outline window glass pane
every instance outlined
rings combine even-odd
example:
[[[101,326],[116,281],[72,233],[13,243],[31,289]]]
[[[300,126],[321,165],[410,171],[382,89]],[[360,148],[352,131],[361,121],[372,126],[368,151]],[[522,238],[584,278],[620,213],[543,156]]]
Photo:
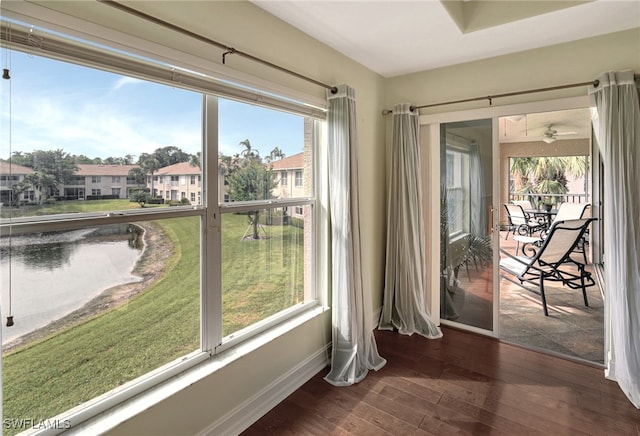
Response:
[[[201,185],[187,183],[187,176],[200,175],[199,159],[202,141],[202,95],[194,92],[15,51],[11,55],[11,93],[8,80],[2,80],[2,108],[11,107],[11,114],[3,109],[0,150],[0,197],[2,218],[77,212],[92,212],[140,208],[140,204],[156,207],[171,204],[189,204],[190,194],[183,201],[180,192],[200,193]]]
[[[17,235],[0,239],[0,259],[3,315],[11,308],[15,325],[8,327],[2,324],[3,378],[3,419],[45,419],[61,413],[198,349],[200,344],[200,217],[188,217],[45,233]],[[5,429],[6,434],[11,434],[12,429]]]
[[[454,235],[469,230],[469,207],[468,203],[469,181],[469,161],[468,154],[457,151],[446,150],[446,171],[447,213],[449,234]]]
[[[312,182],[312,156],[311,149],[312,121],[300,116],[252,105],[223,99],[219,99],[219,169],[220,185],[219,202],[231,201],[236,202],[309,197],[313,195]],[[296,181],[289,184],[288,179]]]
[[[223,335],[226,336],[304,301],[311,301],[314,297],[311,285],[311,255],[312,243],[311,206],[302,206],[298,208],[283,208],[263,209],[253,212],[239,214],[227,213],[223,215],[222,226],[222,288],[223,310]]]

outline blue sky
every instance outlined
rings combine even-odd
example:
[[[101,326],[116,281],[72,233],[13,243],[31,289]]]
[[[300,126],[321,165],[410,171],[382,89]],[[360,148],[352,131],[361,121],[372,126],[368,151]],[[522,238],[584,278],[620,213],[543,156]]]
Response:
[[[202,94],[14,51],[9,56],[3,51],[3,68],[10,64],[11,80],[0,80],[2,87],[1,110],[2,114],[0,158],[7,159],[11,151],[29,152],[39,149],[47,150],[60,148],[72,154],[83,154],[91,158],[122,157],[129,154],[149,153],[160,147],[176,146],[189,153],[195,153],[200,150],[202,138],[201,120]],[[301,117],[227,100],[219,99],[219,150],[226,154],[235,154],[243,149],[237,144],[246,139],[265,157],[277,145],[288,156],[303,151],[303,121]],[[9,141],[9,109],[11,105],[11,141]]]

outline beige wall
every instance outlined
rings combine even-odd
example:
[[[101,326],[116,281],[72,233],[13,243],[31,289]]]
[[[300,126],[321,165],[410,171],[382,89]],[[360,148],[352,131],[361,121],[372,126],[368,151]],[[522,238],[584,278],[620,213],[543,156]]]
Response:
[[[372,310],[381,304],[384,268],[385,216],[385,178],[387,154],[385,129],[389,122],[381,116],[381,110],[398,102],[424,103],[588,80],[597,76],[601,71],[634,68],[640,72],[638,53],[639,30],[441,69],[386,80],[245,1],[227,2],[125,2],[137,9],[166,20],[329,84],[347,83],[356,89],[357,105],[360,191],[363,269],[366,289],[372,294]],[[154,406],[113,430],[110,434],[189,434],[197,431],[229,412],[284,373],[324,346],[330,338],[330,317],[326,315],[309,322],[222,370]],[[215,61],[220,62],[221,51],[189,38],[127,16],[97,2],[41,2],[47,7],[69,13],[124,32]],[[323,96],[325,90],[235,56],[229,56],[227,69],[254,75],[315,96]],[[584,90],[570,90],[554,96],[577,95]],[[522,99],[547,98],[546,94]]]
[[[385,85],[385,104],[388,109],[395,103],[408,102],[419,105],[532,89],[593,80],[606,71],[631,69],[640,72],[640,27],[632,30],[522,52],[388,79]],[[531,94],[494,100],[493,105],[500,105],[585,95],[587,88],[573,88],[559,91]],[[465,109],[487,107],[486,101],[452,105],[420,110],[422,114],[455,111]]]
[[[357,109],[360,186],[367,187],[360,192],[361,207],[363,211],[361,227],[363,248],[362,253],[365,287],[372,295],[371,312],[381,304],[384,267],[385,215],[385,179],[379,175],[385,172],[384,126],[381,122],[383,78],[268,14],[252,4],[244,1],[225,2],[217,1],[138,2],[125,2],[132,7],[236,48],[331,85],[346,83],[355,88]],[[330,311],[319,318],[308,322],[257,351],[243,357],[233,364],[143,412],[111,431],[112,435],[149,434],[191,434],[204,428],[238,406],[326,345],[330,340]],[[139,37],[220,63],[222,51],[130,16],[97,2],[77,2],[40,1],[34,3]],[[321,97],[325,95],[324,89],[236,56],[228,56],[226,70],[231,74],[249,74],[281,84],[283,88],[291,89]]]

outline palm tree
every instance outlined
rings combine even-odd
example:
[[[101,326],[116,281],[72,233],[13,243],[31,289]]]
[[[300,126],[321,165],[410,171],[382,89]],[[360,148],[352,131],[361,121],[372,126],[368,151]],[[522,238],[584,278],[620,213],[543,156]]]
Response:
[[[150,174],[151,180],[151,196],[154,197],[153,174],[160,168],[160,164],[159,160],[154,156],[156,155],[146,153],[142,153],[139,158],[138,163],[142,169],[146,174]]]
[[[540,201],[545,194],[554,194],[548,201],[555,203],[555,195],[560,194],[565,194],[568,192],[567,185],[566,174],[571,174],[574,178],[585,176],[588,170],[588,163],[584,156],[564,156],[560,157],[534,157],[514,158],[511,169],[514,180],[514,191],[524,194],[531,194],[536,195]]]
[[[285,157],[286,156],[284,152],[278,147],[276,146],[269,154],[269,156],[265,158],[265,161],[269,163],[275,160],[281,159]]]
[[[55,189],[56,185],[54,177],[48,174],[38,172],[25,175],[23,180],[18,184],[17,191],[17,195],[31,189],[35,191],[38,204],[42,204],[45,199],[49,198],[51,192]]]
[[[195,154],[190,155],[190,165],[195,167],[196,166],[201,169],[201,152],[199,151]]]
[[[139,186],[145,184],[146,179],[146,175],[143,169],[139,167],[135,167],[137,168],[132,168],[128,173],[128,178],[135,180],[136,185]]]

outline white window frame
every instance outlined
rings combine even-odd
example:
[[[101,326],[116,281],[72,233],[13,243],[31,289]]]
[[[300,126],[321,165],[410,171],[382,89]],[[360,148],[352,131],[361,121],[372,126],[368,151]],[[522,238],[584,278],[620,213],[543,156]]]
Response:
[[[46,35],[46,44],[36,50],[36,55],[67,61],[93,68],[99,65],[106,70],[196,91],[205,95],[203,104],[204,136],[201,160],[206,163],[202,169],[202,197],[204,205],[131,210],[112,212],[97,212],[78,214],[63,214],[22,219],[16,217],[10,222],[0,221],[0,232],[18,228],[24,232],[59,231],[91,226],[196,216],[201,219],[201,348],[192,353],[129,382],[120,388],[89,401],[86,407],[75,408],[58,416],[70,422],[72,428],[106,410],[219,353],[304,312],[318,306],[318,300],[298,305],[275,316],[260,322],[225,340],[221,337],[222,323],[220,286],[216,294],[214,284],[221,276],[220,251],[221,247],[220,230],[222,208],[227,212],[255,209],[255,205],[218,204],[218,177],[207,177],[206,168],[217,169],[217,146],[217,99],[213,94],[267,107],[321,120],[325,118],[326,101],[321,104],[314,98],[291,100],[293,94],[299,98],[302,94],[295,92],[280,98],[240,86],[236,87],[205,76],[209,71],[203,67],[203,74],[194,74],[185,70],[175,83],[175,66],[166,66],[150,61],[132,58],[105,48],[83,45],[74,40],[70,45],[68,38],[36,29],[36,34]],[[75,32],[73,25],[62,25],[2,10],[3,17],[17,18],[54,31],[128,51],[133,54],[141,54],[130,46],[122,46],[113,40],[135,39],[109,29],[90,26],[101,38],[89,33]],[[315,255],[318,237],[320,212],[317,196],[269,203],[265,208],[304,205],[313,205],[314,231],[312,253],[313,271],[321,259]],[[319,148],[314,145],[314,187],[319,176]],[[30,33],[34,31],[24,27],[25,32],[18,32],[19,24],[12,24],[12,37]],[[22,46],[14,40],[11,48],[33,52],[34,48],[27,43]],[[40,11],[40,17],[46,17],[49,11],[36,5],[26,5],[30,11]],[[86,22],[64,15],[65,20],[84,26]],[[49,429],[35,432],[39,435],[53,432]],[[158,175],[152,175],[154,183],[158,181]],[[166,48],[165,53],[179,53]],[[60,15],[54,14],[55,20],[61,20]],[[103,39],[105,35],[111,36],[115,39]],[[158,52],[143,53],[160,56]],[[315,126],[314,133],[322,130]],[[183,63],[178,59],[175,65]]]

